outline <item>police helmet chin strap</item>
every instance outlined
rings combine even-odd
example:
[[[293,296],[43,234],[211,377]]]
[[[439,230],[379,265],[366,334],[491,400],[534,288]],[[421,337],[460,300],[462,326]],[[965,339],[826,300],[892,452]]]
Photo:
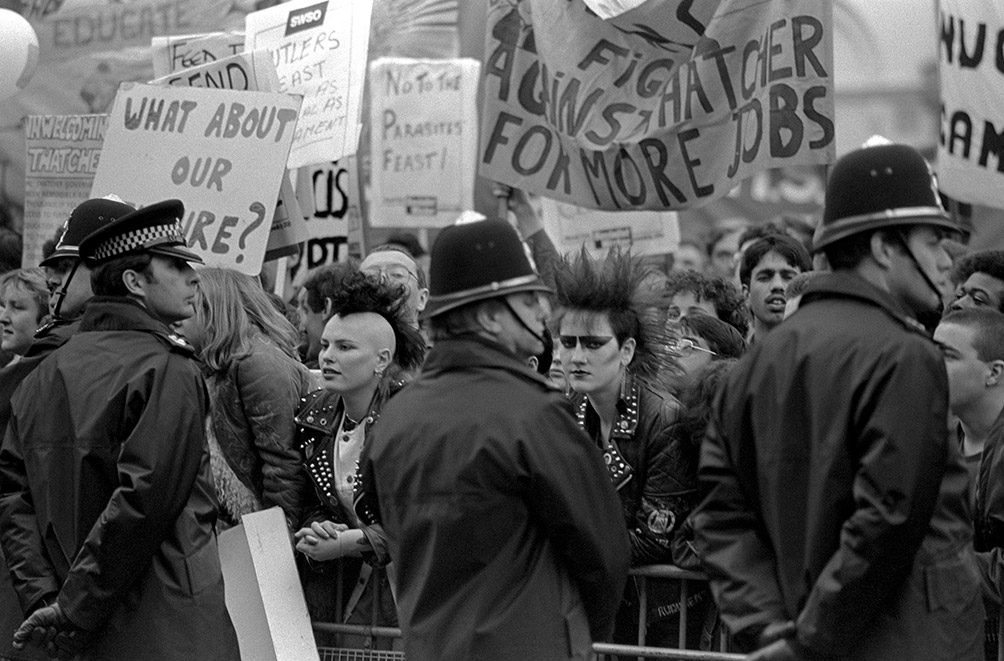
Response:
[[[940,291],[933,281],[922,267],[914,254],[907,241],[907,236],[902,230],[898,230],[896,233],[907,255],[925,282],[934,293],[938,301],[937,310],[939,313],[943,307],[942,296]]]
[[[67,274],[62,280],[61,286],[55,293],[55,303],[52,309],[52,315],[54,319],[62,319],[60,312],[64,300],[67,294],[69,286],[81,262],[80,258],[73,261],[73,265]]]
[[[507,297],[503,297],[503,302],[514,318],[519,322],[521,326],[543,345],[546,346],[543,336],[532,330],[524,320],[515,310],[511,305]]]

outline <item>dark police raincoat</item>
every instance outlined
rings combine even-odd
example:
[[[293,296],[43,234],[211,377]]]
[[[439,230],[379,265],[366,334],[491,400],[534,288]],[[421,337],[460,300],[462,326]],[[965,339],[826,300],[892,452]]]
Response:
[[[224,603],[223,584],[214,529],[216,505],[203,429],[207,402],[204,383],[187,344],[171,337],[166,327],[138,305],[122,298],[96,298],[89,304],[78,333],[28,376],[12,400],[13,413],[0,457],[0,521],[4,549],[23,608],[28,610],[55,598],[72,623],[100,634],[85,658],[105,660],[239,659],[236,636]]]
[[[724,622],[740,638],[754,639],[768,622],[796,621],[796,643],[809,658],[815,654],[858,661],[915,659],[982,659],[983,612],[972,542],[967,475],[956,446],[947,439],[947,378],[939,349],[887,294],[851,273],[836,273],[811,283],[798,312],[762,339],[730,375],[719,398],[702,452],[700,477],[705,497],[692,518]]]

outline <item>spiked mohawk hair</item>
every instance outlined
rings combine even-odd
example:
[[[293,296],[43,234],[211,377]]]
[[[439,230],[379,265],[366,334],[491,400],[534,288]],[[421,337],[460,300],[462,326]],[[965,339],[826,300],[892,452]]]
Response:
[[[373,277],[361,272],[356,272],[347,277],[331,297],[332,315],[346,316],[359,313],[374,313],[384,318],[392,328],[395,338],[395,348],[394,363],[404,370],[411,371],[417,369],[424,359],[425,345],[422,336],[403,319],[403,311],[405,304],[404,288],[399,285],[385,284]]]
[[[643,263],[641,259],[615,245],[602,260],[594,259],[583,247],[578,253],[565,256],[557,263],[554,274],[557,310],[554,328],[555,336],[562,320],[566,315],[581,312],[601,313],[606,315],[619,345],[629,338],[634,338],[636,343],[634,357],[628,368],[633,374],[656,384],[664,383],[666,377],[679,371],[679,366],[668,348],[675,335],[668,325],[666,316],[667,298],[664,288],[650,281],[657,273],[656,269]]]

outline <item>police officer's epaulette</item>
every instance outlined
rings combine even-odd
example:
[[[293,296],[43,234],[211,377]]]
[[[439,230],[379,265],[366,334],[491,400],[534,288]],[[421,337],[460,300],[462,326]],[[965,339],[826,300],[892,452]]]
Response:
[[[156,332],[155,334],[170,350],[192,358],[196,357],[196,350],[185,338],[175,333],[166,333]]]

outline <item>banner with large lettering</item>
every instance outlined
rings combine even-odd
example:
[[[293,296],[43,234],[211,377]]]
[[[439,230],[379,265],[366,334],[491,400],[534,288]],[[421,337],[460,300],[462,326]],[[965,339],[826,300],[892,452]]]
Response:
[[[938,186],[951,197],[964,202],[1004,208],[1004,67],[1001,36],[1004,32],[1004,5],[995,0],[939,0],[939,69],[941,85],[941,125],[937,158]]]
[[[383,58],[370,64],[370,99],[372,207],[369,216],[371,226],[437,228],[450,223],[464,210],[473,208],[474,177],[477,154],[477,94],[480,63],[473,59],[421,60],[402,58]]]
[[[35,267],[41,260],[43,243],[53,239],[74,208],[88,197],[97,168],[108,123],[108,114],[90,115],[46,116],[37,115],[27,116],[25,123],[26,155],[25,208],[23,232],[22,265]]]
[[[91,193],[92,197],[114,193],[138,207],[169,198],[180,198],[185,204],[184,231],[190,247],[210,265],[229,267],[254,276],[260,271],[301,100],[298,96],[274,93],[161,86],[126,83],[122,84],[111,113],[104,148]]]
[[[277,91],[304,95],[304,102],[296,127],[288,164],[290,169],[337,159],[355,153],[358,147],[369,34],[373,0],[345,0],[337,1],[295,0],[247,15],[245,28],[246,50],[268,49],[272,52],[280,83]]]
[[[484,74],[484,99],[479,168],[484,177],[552,198],[598,209],[682,209],[698,206],[728,193],[743,179],[762,169],[827,163],[834,159],[832,13],[829,0],[713,0],[697,4],[686,0],[651,0],[604,22],[580,0],[490,0]]]

